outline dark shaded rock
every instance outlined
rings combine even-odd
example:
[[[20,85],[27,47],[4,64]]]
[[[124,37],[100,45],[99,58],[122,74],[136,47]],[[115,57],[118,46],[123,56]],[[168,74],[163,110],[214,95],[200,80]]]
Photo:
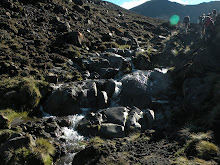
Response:
[[[77,5],[76,4],[73,8],[77,11],[82,14],[85,14],[86,11],[85,10],[82,6]]]
[[[9,120],[1,114],[0,115],[0,129],[6,129],[10,128]]]
[[[114,80],[112,79],[108,79],[106,83],[105,84],[105,88],[104,89],[109,97],[112,97],[113,93],[114,95],[116,85]]]
[[[101,157],[102,156],[104,156],[108,154],[107,149],[105,149],[101,150],[97,148],[94,146],[90,146],[88,147],[84,150],[83,150],[76,154],[76,155],[73,160],[72,164],[82,165],[89,164],[96,164]]]
[[[79,5],[83,5],[85,2],[85,0],[72,0],[75,4]]]
[[[98,93],[97,101],[99,109],[107,108],[109,100],[108,101],[108,96],[106,92],[104,91],[102,91]]]
[[[207,101],[211,99],[210,97],[211,95],[212,88],[212,84],[213,82],[209,80],[207,80],[200,78],[191,78],[185,80],[183,86],[184,99],[185,105],[186,107],[195,111],[200,111],[204,108]]]
[[[29,145],[30,141],[31,140],[27,137],[17,137],[15,138],[14,138],[6,142],[0,146],[0,156],[1,160],[3,160],[7,157],[5,157],[6,155],[6,151],[10,151],[8,150],[13,149],[15,150],[22,147],[27,147]]]
[[[45,79],[47,82],[56,84],[58,81],[58,76],[52,73],[49,73],[45,78]]]
[[[143,55],[141,54],[137,56],[133,58],[132,57],[132,62],[133,62],[136,69],[144,70],[148,70],[152,68],[152,64],[150,60],[149,56]]]
[[[74,86],[70,87],[72,88],[65,88],[54,91],[49,97],[47,103],[46,108],[45,106],[45,111],[50,114],[56,115],[58,116],[71,115],[75,114],[80,113],[80,105],[79,96],[81,92],[81,91],[80,87]]]
[[[82,34],[83,33],[77,32],[68,32],[70,33],[66,33],[63,37],[65,38],[63,39],[67,41],[67,43],[75,45],[80,47],[82,45],[83,39],[84,38]]]

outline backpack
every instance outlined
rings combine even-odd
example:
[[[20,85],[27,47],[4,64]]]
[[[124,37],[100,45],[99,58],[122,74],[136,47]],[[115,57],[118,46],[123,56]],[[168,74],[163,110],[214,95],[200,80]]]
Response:
[[[210,18],[212,17],[207,16],[205,19],[205,23],[204,21],[205,28],[210,28],[215,25],[214,24],[214,23],[212,19]]]
[[[189,23],[190,22],[190,18],[191,17],[187,16],[185,18],[184,16],[184,21],[183,22],[185,23]]]

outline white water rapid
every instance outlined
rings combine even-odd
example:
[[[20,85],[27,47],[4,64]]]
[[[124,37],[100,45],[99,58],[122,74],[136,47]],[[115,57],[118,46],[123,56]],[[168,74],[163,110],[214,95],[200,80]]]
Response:
[[[63,134],[60,138],[65,139],[66,141],[64,144],[67,149],[68,153],[57,162],[56,165],[72,165],[72,161],[76,153],[80,150],[84,149],[85,147],[83,141],[86,141],[86,139],[85,137],[80,135],[75,129],[76,125],[84,116],[85,115],[78,115],[78,114],[76,115],[68,116],[71,122],[71,126],[67,128],[68,127],[64,127],[62,128]]]

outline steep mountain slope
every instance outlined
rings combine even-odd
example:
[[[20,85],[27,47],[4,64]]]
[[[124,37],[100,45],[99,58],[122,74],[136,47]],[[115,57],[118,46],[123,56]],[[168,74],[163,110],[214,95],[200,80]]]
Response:
[[[213,9],[217,9],[217,11],[220,7],[220,2],[216,1],[215,2],[203,3],[196,5],[185,5],[179,4],[175,2],[171,2],[167,0],[151,0],[131,9],[130,10],[146,16],[162,19],[167,20],[169,20],[172,15],[179,15],[182,21],[183,17],[188,15],[191,17],[191,21],[195,23],[197,22],[199,16],[203,14],[203,13],[207,14],[211,12],[212,12]]]

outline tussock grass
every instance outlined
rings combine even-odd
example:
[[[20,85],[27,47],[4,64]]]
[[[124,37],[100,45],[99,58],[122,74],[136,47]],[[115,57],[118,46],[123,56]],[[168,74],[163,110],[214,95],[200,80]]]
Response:
[[[39,155],[40,154],[42,158],[45,165],[51,165],[53,161],[52,157],[55,153],[55,148],[52,143],[48,140],[43,138],[37,138],[36,140],[31,142],[30,146],[30,150],[36,155]]]
[[[210,160],[213,156],[219,156],[220,150],[219,152],[219,147],[215,145],[215,144],[208,141],[205,141],[204,140],[200,141],[198,144],[197,142],[196,149],[198,152],[198,156],[206,160]]]

